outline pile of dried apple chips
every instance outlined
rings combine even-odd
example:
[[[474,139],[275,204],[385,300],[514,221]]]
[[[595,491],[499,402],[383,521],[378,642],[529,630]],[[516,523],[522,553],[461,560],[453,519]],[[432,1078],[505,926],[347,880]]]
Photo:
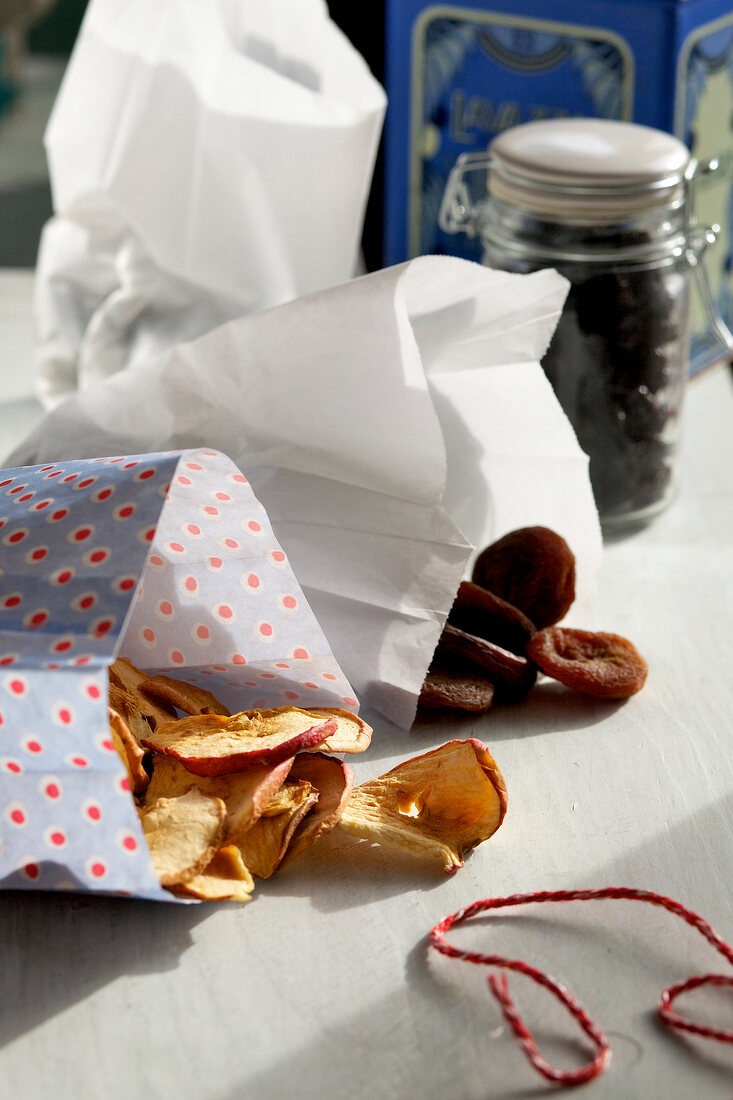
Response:
[[[204,900],[250,900],[256,878],[267,878],[337,825],[357,836],[440,863],[449,872],[462,866],[464,854],[494,833],[504,818],[507,802],[505,780],[487,748],[477,739],[457,740],[402,763],[383,776],[355,787],[352,772],[339,756],[364,751],[370,744],[372,729],[356,715],[334,708],[306,710],[286,707],[229,714],[211,693],[165,676],[149,676],[121,657],[110,668],[109,718],[112,737],[126,767],[155,870],[162,885],[176,895]]]

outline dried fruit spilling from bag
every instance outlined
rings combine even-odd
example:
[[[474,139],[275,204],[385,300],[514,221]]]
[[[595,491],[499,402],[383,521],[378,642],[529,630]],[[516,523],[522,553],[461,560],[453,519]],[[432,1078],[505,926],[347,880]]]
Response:
[[[572,605],[575,595],[575,556],[564,538],[548,528],[537,526],[514,530],[484,549],[476,559],[472,580],[461,583],[420,695],[419,705],[423,711],[438,710],[486,711],[496,703],[516,703],[524,699],[537,678],[538,671],[581,693],[598,698],[626,698],[643,688],[648,670],[646,661],[630,641],[618,635],[556,626]]]
[[[377,779],[355,787],[351,770],[336,754],[362,753],[370,743],[372,729],[355,714],[335,708],[305,709],[286,707],[229,714],[213,694],[164,676],[149,677],[123,658],[110,667],[109,717],[113,740],[127,768],[154,869],[162,885],[176,895],[204,900],[250,900],[256,878],[267,878],[338,825],[359,837],[427,859],[450,873],[462,865],[464,854],[498,830],[506,812],[506,787],[501,772],[485,746],[478,740],[455,741],[403,763]]]

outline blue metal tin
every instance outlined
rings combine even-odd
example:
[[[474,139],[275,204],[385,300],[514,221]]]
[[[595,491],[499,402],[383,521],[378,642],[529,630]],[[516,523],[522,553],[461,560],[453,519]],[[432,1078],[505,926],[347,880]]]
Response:
[[[437,220],[447,176],[459,155],[485,149],[495,135],[513,125],[542,118],[581,116],[633,121],[665,130],[681,138],[700,162],[717,157],[721,168],[699,183],[695,210],[701,223],[720,225],[718,244],[708,258],[708,274],[716,303],[729,325],[733,325],[733,19],[730,0],[561,0],[498,0],[489,6],[426,5],[418,0],[386,0],[386,83],[389,101],[385,134],[384,260],[388,265],[422,253],[450,253],[480,260],[480,243],[442,233]],[[693,304],[691,355],[693,374],[727,352],[710,326],[701,303]]]

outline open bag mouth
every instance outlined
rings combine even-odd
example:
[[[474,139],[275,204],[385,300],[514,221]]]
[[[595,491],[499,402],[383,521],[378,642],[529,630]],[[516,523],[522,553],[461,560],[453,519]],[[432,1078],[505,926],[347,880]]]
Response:
[[[3,541],[0,653],[3,689],[2,703],[4,815],[9,829],[0,852],[0,876],[7,886],[93,889],[161,897],[130,794],[131,782],[109,732],[109,667],[121,651],[148,670],[181,676],[201,691],[213,691],[237,709],[302,705],[356,709],[356,699],[245,476],[220,452],[203,450],[72,461],[6,471],[1,480],[8,506],[0,533]]]

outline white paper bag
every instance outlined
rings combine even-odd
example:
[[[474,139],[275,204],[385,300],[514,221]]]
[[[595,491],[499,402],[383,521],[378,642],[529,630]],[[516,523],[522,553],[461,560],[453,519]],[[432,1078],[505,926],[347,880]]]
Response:
[[[91,0],[46,132],[55,215],[43,231],[36,283],[38,394],[49,407],[76,390],[229,320],[340,282],[354,275],[363,217],[385,105],[385,94],[329,16],[323,0],[269,0],[265,5],[218,0]]]
[[[577,598],[568,620],[589,627],[601,549],[600,532],[584,456],[540,366],[567,292],[567,282],[552,270],[516,276],[450,257],[423,257],[256,315],[239,319],[77,394],[53,411],[13,456],[15,463],[189,446],[213,446],[228,454],[249,477],[338,660],[358,694],[402,727],[412,723],[422,682],[459,584],[469,567],[474,551],[519,526],[543,524],[565,536],[577,558]]]

